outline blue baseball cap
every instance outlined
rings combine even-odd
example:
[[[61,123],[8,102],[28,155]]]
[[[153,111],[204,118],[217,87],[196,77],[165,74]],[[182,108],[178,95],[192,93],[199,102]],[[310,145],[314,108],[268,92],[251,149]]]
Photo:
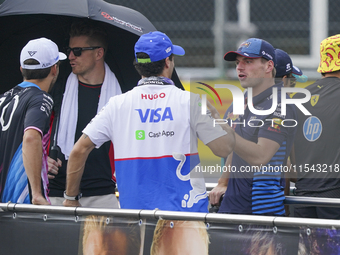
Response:
[[[137,63],[146,63],[155,62],[166,58],[172,54],[181,56],[185,54],[185,50],[181,46],[173,45],[170,39],[167,35],[163,33],[158,31],[153,31],[155,32],[150,32],[146,34],[142,35],[136,43],[134,49]],[[150,58],[148,59],[137,59],[136,53],[140,53],[140,52],[148,54]]]
[[[286,52],[280,49],[275,49],[276,67],[275,65],[276,71],[276,77],[282,77],[291,73],[295,77],[298,82],[305,82],[309,79],[308,78],[305,74],[304,76],[303,73],[298,67],[294,66],[290,57]]]
[[[275,57],[274,47],[271,44],[264,40],[256,38],[250,38],[244,42],[240,45],[237,51],[230,51],[225,54],[224,59],[227,61],[235,61],[237,56],[238,55],[243,56],[249,58],[264,58],[268,60],[272,60],[276,64]]]

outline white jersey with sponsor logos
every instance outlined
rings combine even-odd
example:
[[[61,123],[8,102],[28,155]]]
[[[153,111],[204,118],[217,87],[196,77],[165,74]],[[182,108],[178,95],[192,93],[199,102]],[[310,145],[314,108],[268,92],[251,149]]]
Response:
[[[213,121],[206,115],[201,115],[201,103],[199,95],[184,91],[173,85],[141,85],[124,94],[113,97],[108,103],[83,131],[97,147],[110,139],[114,143],[116,175],[120,196],[121,208],[130,209],[148,209],[152,210],[156,208],[163,210],[188,211],[207,212],[208,202],[204,179],[201,173],[194,168],[200,164],[197,148],[197,137],[206,144],[219,137],[226,134],[219,126],[213,128]]]

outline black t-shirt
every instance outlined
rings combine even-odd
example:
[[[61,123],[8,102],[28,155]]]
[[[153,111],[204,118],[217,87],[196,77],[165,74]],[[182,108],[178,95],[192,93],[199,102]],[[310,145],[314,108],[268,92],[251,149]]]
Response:
[[[296,168],[298,175],[298,179],[296,183],[297,193],[306,191],[313,192],[321,192],[336,188],[340,188],[340,180],[338,177],[340,173],[340,110],[340,79],[335,77],[327,77],[319,80],[306,88],[311,92],[311,100],[304,104],[304,107],[313,115],[309,116],[305,115],[298,109],[298,129],[294,144],[295,148],[296,162],[297,164]],[[293,98],[300,98],[305,96],[297,93]]]
[[[0,185],[0,191],[1,197],[0,201],[5,202],[9,201],[23,203],[30,203],[29,197],[25,195],[25,187],[28,183],[27,176],[23,167],[22,154],[22,146],[24,131],[27,129],[34,129],[41,133],[43,143],[50,138],[48,133],[50,116],[53,105],[53,100],[47,93],[43,91],[35,84],[28,82],[23,82],[4,94],[0,96]]]
[[[115,192],[115,183],[112,176],[113,166],[111,168],[110,156],[113,161],[113,150],[111,142],[107,142],[97,149],[93,149],[89,155],[85,165],[83,177],[82,175],[80,188],[84,197],[111,194]],[[75,143],[82,134],[82,131],[96,114],[101,90],[101,85],[88,85],[79,82],[78,93],[78,115],[75,138]],[[67,162],[62,154],[58,157],[62,160],[62,166],[59,170],[59,172],[54,179],[50,180],[50,191],[49,195],[52,197],[62,197],[65,189],[66,179],[66,174]],[[58,108],[54,115],[58,116],[59,112]],[[54,134],[54,128],[53,128],[51,138]],[[53,96],[58,96],[54,94]]]

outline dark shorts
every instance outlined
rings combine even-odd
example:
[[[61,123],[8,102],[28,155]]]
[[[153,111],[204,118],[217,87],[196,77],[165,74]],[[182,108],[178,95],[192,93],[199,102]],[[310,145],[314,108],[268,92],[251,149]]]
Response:
[[[294,217],[313,218],[333,219],[340,219],[340,208],[332,207],[296,207],[294,210]]]
[[[228,214],[243,215],[251,215],[266,216],[273,216],[277,217],[275,216],[285,217],[285,214],[279,215],[272,213],[255,214],[243,213],[233,213],[221,212],[217,212],[223,214]]]
[[[340,208],[338,207],[329,207],[307,206],[309,207],[303,206],[296,206],[294,209],[294,217],[313,218],[334,219],[340,219]],[[330,198],[340,198],[340,188],[336,187],[328,190],[315,192],[311,191],[301,192],[296,192],[296,195],[301,196],[309,197]]]

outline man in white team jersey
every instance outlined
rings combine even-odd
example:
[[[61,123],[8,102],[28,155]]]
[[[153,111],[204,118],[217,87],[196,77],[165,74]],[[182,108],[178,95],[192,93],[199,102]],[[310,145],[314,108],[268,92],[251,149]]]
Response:
[[[171,78],[174,68],[174,55],[184,55],[185,51],[182,47],[172,44],[171,40],[163,33],[156,31],[141,36],[135,46],[135,67],[142,77],[134,89],[124,94],[111,98],[109,102],[84,130],[82,136],[75,145],[70,155],[67,171],[67,182],[66,195],[70,198],[64,201],[64,206],[79,206],[79,201],[73,199],[79,192],[79,184],[83,171],[83,166],[87,156],[94,147],[98,147],[105,142],[111,140],[115,149],[115,162],[117,182],[120,195],[120,204],[123,209],[154,209],[182,211],[208,212],[208,198],[202,173],[195,172],[196,166],[200,164],[197,148],[197,138],[201,139],[218,157],[227,157],[231,152],[235,143],[234,132],[229,126],[225,126],[226,132],[219,126],[214,127],[212,119],[208,116],[201,114],[201,103],[199,95],[181,90],[175,86]]]

